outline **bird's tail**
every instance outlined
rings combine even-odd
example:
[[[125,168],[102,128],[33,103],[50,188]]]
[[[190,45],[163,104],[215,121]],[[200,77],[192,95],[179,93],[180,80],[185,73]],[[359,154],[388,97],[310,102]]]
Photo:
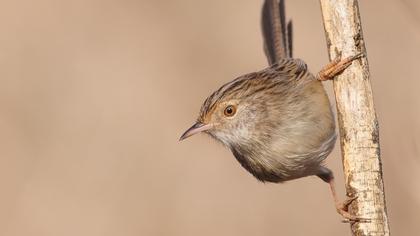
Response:
[[[262,30],[264,42],[264,50],[269,63],[271,65],[275,63],[281,59],[281,58],[292,57],[292,22],[288,21],[286,26],[285,9],[284,4],[284,0],[265,0],[262,10]]]

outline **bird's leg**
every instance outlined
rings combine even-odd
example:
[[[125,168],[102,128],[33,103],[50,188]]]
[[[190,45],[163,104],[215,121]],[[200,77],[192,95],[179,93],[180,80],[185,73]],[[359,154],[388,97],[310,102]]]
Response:
[[[316,75],[317,80],[324,81],[333,79],[335,76],[343,72],[347,67],[351,65],[353,61],[363,56],[363,53],[360,53],[353,56],[348,57],[342,60],[341,59],[341,55],[339,56],[331,62],[322,68],[320,72]]]
[[[347,198],[344,202],[340,202],[336,192],[334,178],[332,171],[325,167],[321,167],[319,170],[319,174],[316,175],[323,180],[325,182],[329,184],[332,195],[335,203],[336,209],[339,214],[345,218],[346,219],[342,222],[366,222],[369,220],[364,218],[363,218],[353,215],[352,214],[348,212],[348,206],[358,197],[351,197]]]
[[[328,182],[332,195],[333,196],[337,212],[342,216],[344,217],[346,221],[355,222],[362,220],[362,218],[356,216],[349,213],[348,210],[348,206],[358,197],[351,197],[347,198],[344,202],[340,202],[336,192],[335,187],[334,178],[331,178]]]

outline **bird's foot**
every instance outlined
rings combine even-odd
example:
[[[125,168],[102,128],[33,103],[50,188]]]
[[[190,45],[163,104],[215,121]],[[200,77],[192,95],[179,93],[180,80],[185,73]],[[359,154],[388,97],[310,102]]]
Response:
[[[358,198],[357,197],[357,196],[353,197],[348,197],[344,202],[336,204],[336,209],[339,214],[344,217],[344,220],[341,222],[348,223],[363,222],[367,222],[371,221],[369,219],[356,216],[348,212],[348,208],[351,203]]]
[[[336,76],[343,72],[347,67],[351,65],[353,61],[360,58],[364,56],[364,53],[360,53],[353,56],[348,57],[342,60],[341,59],[341,55],[339,56],[331,62],[321,69],[321,71],[317,74],[316,78],[321,81],[332,80]]]

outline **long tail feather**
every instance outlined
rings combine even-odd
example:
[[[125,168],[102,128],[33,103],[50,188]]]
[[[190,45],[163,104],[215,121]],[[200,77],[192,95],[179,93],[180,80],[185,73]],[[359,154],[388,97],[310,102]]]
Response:
[[[269,64],[271,65],[275,63],[282,58],[291,57],[292,53],[291,46],[292,48],[292,25],[290,21],[286,24],[285,13],[284,0],[265,0],[262,10],[262,29],[264,41],[264,48]]]

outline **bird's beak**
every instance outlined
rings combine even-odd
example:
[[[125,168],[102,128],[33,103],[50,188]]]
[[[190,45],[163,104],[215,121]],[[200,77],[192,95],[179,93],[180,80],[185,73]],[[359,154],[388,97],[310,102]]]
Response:
[[[196,122],[196,123],[183,133],[179,140],[180,141],[181,141],[193,135],[203,131],[209,130],[213,126],[210,124],[204,124],[200,122]]]

